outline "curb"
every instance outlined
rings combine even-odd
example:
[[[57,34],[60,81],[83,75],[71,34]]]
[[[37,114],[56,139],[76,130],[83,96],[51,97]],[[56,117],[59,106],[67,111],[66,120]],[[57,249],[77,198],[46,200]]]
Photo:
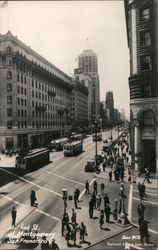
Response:
[[[115,233],[113,233],[110,235],[102,239],[98,240],[90,245],[89,246],[82,248],[85,249],[89,249],[89,248],[94,246],[106,240],[118,235],[131,229],[135,226],[133,225],[131,225],[125,228],[125,229]]]

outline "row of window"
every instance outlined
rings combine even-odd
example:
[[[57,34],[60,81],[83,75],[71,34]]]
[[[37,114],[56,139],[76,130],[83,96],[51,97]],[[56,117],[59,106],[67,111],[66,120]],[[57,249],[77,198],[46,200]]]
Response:
[[[47,127],[47,128],[50,127],[61,127],[63,126],[63,122],[43,122],[45,121],[41,122],[38,122],[32,121],[32,127],[35,128],[40,128],[44,127],[42,128]],[[27,128],[27,121],[18,121],[18,128]],[[7,120],[7,129],[12,129],[13,127],[13,123],[10,119],[8,122]]]

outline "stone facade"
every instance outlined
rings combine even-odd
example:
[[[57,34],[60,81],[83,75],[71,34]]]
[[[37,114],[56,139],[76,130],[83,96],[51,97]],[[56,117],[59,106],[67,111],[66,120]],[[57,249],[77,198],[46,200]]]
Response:
[[[157,41],[158,35],[158,0],[144,0],[140,1],[132,0],[125,0],[125,9],[127,29],[127,34],[130,57],[130,75],[129,79],[130,97],[130,110],[131,114],[130,119],[130,126],[132,161],[133,166],[141,173],[147,168],[154,173],[158,172],[158,45]]]
[[[9,32],[5,35],[0,35],[0,148],[15,148],[23,146],[29,146],[34,147],[47,145],[51,139],[59,134],[61,130],[66,130],[71,129],[71,104],[72,82],[70,77],[49,62],[19,40]]]

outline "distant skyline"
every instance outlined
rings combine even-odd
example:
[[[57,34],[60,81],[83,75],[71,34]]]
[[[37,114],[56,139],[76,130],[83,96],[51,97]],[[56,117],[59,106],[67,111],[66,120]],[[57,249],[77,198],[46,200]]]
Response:
[[[128,86],[129,68],[129,54],[127,45],[127,41],[125,21],[124,5],[123,0],[117,1],[110,0],[108,1],[10,1],[8,9],[4,8],[0,9],[0,30],[2,34],[6,33],[8,29],[23,42],[67,74],[72,76],[74,70],[77,66],[77,62],[76,58],[86,49],[91,49],[98,55],[98,72],[100,79],[100,100],[105,101],[106,93],[108,90],[113,91],[114,97],[114,106],[120,110],[123,109],[129,114],[129,90]]]

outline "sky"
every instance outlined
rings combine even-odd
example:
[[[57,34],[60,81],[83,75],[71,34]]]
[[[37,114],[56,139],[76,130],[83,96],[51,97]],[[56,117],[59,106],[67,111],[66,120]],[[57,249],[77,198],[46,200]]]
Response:
[[[105,101],[106,92],[110,90],[113,91],[114,97],[114,106],[120,110],[125,109],[126,113],[129,114],[129,90],[128,86],[129,68],[129,53],[127,43],[127,39],[125,19],[124,6],[123,0],[106,0],[104,1],[9,1],[8,8],[0,8],[0,31],[3,35],[9,29],[17,38],[23,42],[64,72],[70,76],[73,76],[74,68],[77,68],[78,61],[75,59],[86,49],[92,49],[98,55],[98,72],[100,79],[100,100]]]

